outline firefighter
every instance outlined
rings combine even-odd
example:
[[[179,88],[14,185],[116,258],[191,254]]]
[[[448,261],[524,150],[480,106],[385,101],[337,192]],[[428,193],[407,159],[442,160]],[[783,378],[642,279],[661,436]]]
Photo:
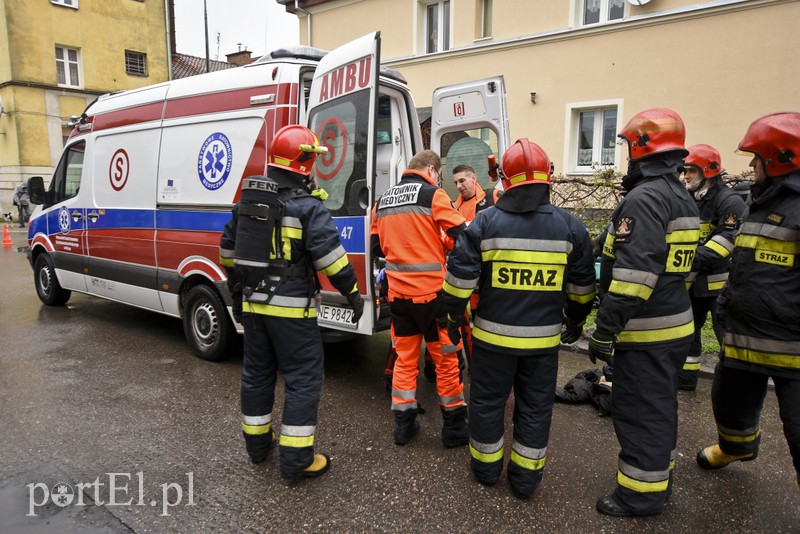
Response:
[[[442,440],[447,447],[466,445],[468,437],[465,403],[456,354],[442,354],[442,339],[447,340],[446,319],[441,294],[444,277],[445,251],[442,240],[443,232],[451,243],[465,227],[464,218],[454,209],[448,196],[441,187],[441,159],[434,151],[425,150],[412,157],[398,184],[390,188],[380,197],[373,210],[371,231],[373,256],[386,258],[386,274],[389,280],[388,293],[392,338],[397,355],[392,382],[392,410],[395,419],[394,444],[405,445],[420,431],[417,415],[420,411],[416,398],[416,391],[420,352],[423,339],[434,360],[437,378],[436,385],[443,419]]]
[[[800,132],[800,113],[778,113],[762,117],[753,122],[739,145],[739,151],[752,157],[750,164],[754,171],[750,208],[736,236],[731,273],[719,299],[720,318],[725,327],[724,357],[716,366],[712,390],[712,403],[718,434],[718,444],[704,448],[697,454],[697,462],[703,469],[719,469],[734,461],[748,461],[757,458],[761,436],[760,416],[770,376],[774,383],[785,434],[800,486],[800,307]]]
[[[598,499],[596,509],[601,513],[614,516],[653,515],[661,513],[671,487],[677,440],[677,380],[694,333],[693,315],[686,284],[699,238],[698,208],[679,178],[686,154],[684,122],[675,111],[655,107],[636,114],[618,135],[628,146],[628,171],[621,184],[627,193],[612,214],[611,247],[603,253],[614,258],[602,263],[600,283],[605,293],[597,313],[596,328],[589,342],[589,358],[604,360],[613,366],[612,418],[621,449],[618,462],[617,486],[613,494]]]
[[[247,452],[254,463],[263,462],[274,445],[276,434],[272,428],[277,372],[281,373],[285,382],[285,396],[279,440],[279,464],[282,475],[291,481],[323,475],[331,467],[328,454],[314,453],[314,438],[323,377],[323,347],[315,309],[316,271],[326,275],[335,288],[345,296],[353,311],[352,321],[357,323],[363,313],[363,303],[358,289],[354,270],[339,239],[339,234],[329,212],[320,199],[322,190],[313,190],[312,167],[318,153],[324,152],[315,135],[305,127],[291,124],[276,132],[269,147],[267,177],[248,178],[243,181],[241,202],[233,208],[233,218],[226,224],[220,245],[221,264],[227,269],[234,300],[234,315],[238,315],[237,305],[241,302],[241,318],[236,318],[244,325],[244,351],[241,385],[242,426]],[[280,213],[274,227],[257,227],[275,218],[265,207],[269,201],[246,202],[246,197],[254,191],[263,191],[274,184],[280,203],[272,203]],[[257,271],[255,283],[244,278],[253,273],[245,268],[261,264],[264,271]],[[251,259],[272,250],[260,263]]]
[[[469,409],[471,469],[481,484],[492,485],[498,481],[503,467],[505,406],[512,388],[514,392],[513,441],[507,474],[513,494],[520,499],[529,499],[540,483],[545,462],[557,375],[559,345],[562,339],[562,323],[569,327],[563,336],[578,339],[595,294],[595,275],[591,241],[585,226],[564,210],[549,204],[551,172],[550,158],[540,147],[526,139],[519,139],[504,153],[501,164],[505,192],[493,209],[481,211],[459,238],[448,262],[444,288],[452,350],[460,340],[459,325],[464,316],[464,309],[474,289],[479,288],[480,304],[474,315],[473,352]]]
[[[719,151],[707,144],[698,144],[688,148],[689,154],[685,159],[684,181],[687,189],[695,199],[700,215],[700,239],[690,277],[690,295],[694,318],[695,331],[693,341],[678,380],[678,389],[692,391],[696,389],[698,379],[702,349],[701,332],[710,311],[714,333],[721,347],[724,329],[716,319],[716,299],[728,276],[735,231],[746,209],[743,199],[722,181],[723,170]]]

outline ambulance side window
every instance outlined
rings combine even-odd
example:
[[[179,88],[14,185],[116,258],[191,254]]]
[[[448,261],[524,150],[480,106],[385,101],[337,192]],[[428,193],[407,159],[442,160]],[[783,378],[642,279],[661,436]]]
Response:
[[[313,77],[314,71],[313,69],[305,69],[300,71],[300,93],[298,105],[298,111],[297,124],[304,124],[306,115]]]
[[[53,205],[74,197],[78,194],[80,187],[86,145],[84,141],[80,141],[67,148],[62,157],[54,174],[50,186],[50,194]]]
[[[315,177],[318,185],[329,194],[325,204],[334,216],[360,216],[366,213],[367,202],[360,196],[367,190],[366,175],[367,161],[366,161],[369,120],[369,103],[370,91],[362,90],[336,99],[314,109],[309,123],[322,145],[328,148],[328,152],[318,157],[315,164]]]

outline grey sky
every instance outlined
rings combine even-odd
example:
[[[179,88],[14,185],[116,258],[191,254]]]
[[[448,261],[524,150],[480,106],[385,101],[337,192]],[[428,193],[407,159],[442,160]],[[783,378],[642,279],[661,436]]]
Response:
[[[285,8],[274,0],[206,0],[208,20],[209,52],[211,59],[225,60],[225,55],[239,50],[239,42],[242,49],[251,50],[255,58],[281,46],[298,44],[299,40],[298,20],[295,16],[285,12]],[[203,0],[174,0],[175,8],[176,43],[178,52],[200,57],[205,57]],[[219,46],[217,42],[217,34],[219,34]]]

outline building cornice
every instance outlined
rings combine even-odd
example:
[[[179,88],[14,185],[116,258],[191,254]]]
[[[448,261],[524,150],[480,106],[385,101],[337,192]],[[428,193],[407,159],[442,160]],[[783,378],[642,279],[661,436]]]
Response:
[[[45,90],[60,91],[85,95],[92,95],[99,96],[110,92],[111,91],[96,90],[67,87],[36,82],[23,81],[17,80],[12,80],[0,83],[0,89],[9,86],[23,87],[41,89]]]
[[[702,17],[716,16],[784,4],[795,3],[799,0],[716,0],[699,6],[698,4],[630,17],[624,20],[577,28],[568,28],[488,42],[483,42],[438,53],[382,59],[382,65],[393,67],[412,66],[515,49],[554,43],[666,24],[678,23]]]

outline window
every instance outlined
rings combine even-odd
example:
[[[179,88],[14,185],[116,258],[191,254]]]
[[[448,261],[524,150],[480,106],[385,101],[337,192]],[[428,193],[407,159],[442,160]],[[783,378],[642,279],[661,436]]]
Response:
[[[583,24],[588,25],[607,22],[624,18],[624,0],[584,0],[583,13]]]
[[[371,92],[367,89],[327,101],[324,105],[313,108],[309,126],[315,133],[321,144],[327,148],[328,152],[317,157],[314,168],[317,184],[329,194],[325,204],[334,216],[363,216],[368,205],[367,199],[361,197],[367,191],[366,174],[366,158],[359,156],[367,152],[367,135],[369,123],[369,100]]]
[[[78,0],[50,0],[52,4],[57,5],[74,8],[74,9],[78,9]]]
[[[495,131],[486,127],[448,132],[441,137],[441,154],[443,170],[442,174],[444,179],[443,188],[452,199],[457,199],[459,194],[453,182],[453,169],[460,164],[468,164],[474,168],[480,187],[485,189],[495,187],[489,176],[488,156],[493,154],[497,157],[499,151],[498,146],[498,137]]]
[[[125,65],[126,73],[137,76],[147,76],[147,69],[146,54],[127,50],[125,52]]]
[[[585,109],[577,110],[576,147],[574,163],[576,170],[589,170],[593,165],[610,166],[615,165],[617,122],[618,111],[616,106],[605,108]]]
[[[73,197],[78,194],[80,187],[85,149],[85,141],[80,141],[69,147],[62,157],[60,162],[54,173],[50,186],[50,193],[53,204],[56,204]]]
[[[426,53],[432,53],[450,50],[450,0],[440,0],[440,1],[426,5],[425,25]]]
[[[79,51],[76,49],[58,46],[56,46],[55,50],[57,74],[58,84],[67,86],[80,87],[79,64]]]
[[[493,0],[480,0],[480,18],[481,24],[480,29],[481,29],[479,37],[482,38],[488,38],[492,36],[492,16]]]

